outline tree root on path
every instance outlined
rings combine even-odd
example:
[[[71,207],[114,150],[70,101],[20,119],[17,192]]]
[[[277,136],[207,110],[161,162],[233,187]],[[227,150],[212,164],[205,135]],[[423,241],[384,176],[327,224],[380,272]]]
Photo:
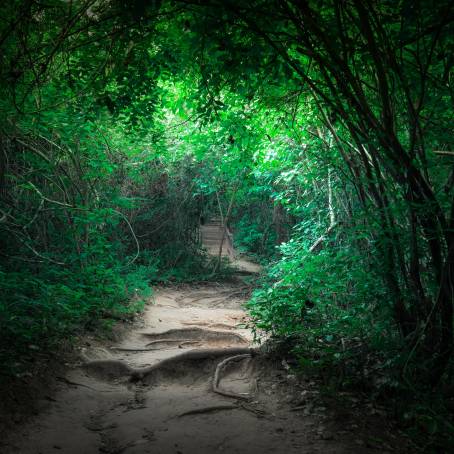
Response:
[[[262,418],[266,417],[270,420],[270,415],[268,415],[266,411],[259,408],[256,408],[252,406],[252,405],[245,402],[240,402],[242,403],[238,403],[239,408],[244,409],[242,410],[248,411],[255,414],[257,417]]]
[[[181,413],[176,416],[176,418],[193,415],[197,415],[216,412],[218,411],[239,409],[239,405],[231,405],[226,404],[222,405],[218,405],[200,408],[198,408]]]
[[[252,356],[256,353],[255,349],[248,347],[232,347],[228,348],[191,350],[170,358],[165,359],[157,364],[141,369],[131,369],[131,381],[139,381],[150,377],[161,370],[171,368],[181,362],[184,361],[215,359],[220,357],[245,354]]]
[[[230,302],[229,301],[229,299],[225,297],[223,297],[219,299],[216,299],[210,303],[212,307],[216,307],[222,304]]]
[[[65,383],[70,386],[79,387],[83,387],[96,392],[109,392],[111,391],[103,390],[99,390],[95,388],[85,384],[76,382],[70,380],[65,377],[59,376],[56,377],[57,380]],[[53,399],[52,400],[56,402],[58,401],[54,399]],[[46,398],[48,397],[47,395]]]
[[[197,339],[197,341],[189,339],[190,338],[184,339],[180,339],[182,338],[176,339],[168,339],[162,338],[164,339],[156,339],[149,342],[145,345],[148,346],[163,343],[172,343],[191,342],[199,342]]]
[[[239,403],[233,404],[215,405],[206,407],[198,408],[181,413],[173,418],[178,418],[186,416],[197,415],[201,415],[214,412],[228,410],[244,410],[254,414],[260,418],[265,417],[266,413],[265,411],[257,408],[252,407],[245,403]]]
[[[234,330],[236,327],[232,325],[230,325],[223,323],[215,323],[199,321],[182,321],[184,322],[179,322],[184,325],[197,326],[205,326],[209,328],[220,329]]]
[[[235,361],[241,360],[247,358],[251,358],[251,353],[247,353],[243,354],[240,354],[228,357],[219,363],[216,368],[212,384],[212,390],[216,393],[226,397],[230,397],[238,399],[248,400],[252,398],[252,394],[244,394],[236,393],[229,391],[223,390],[219,387],[219,383],[221,379],[221,373],[228,363]]]
[[[166,343],[177,343],[180,348],[187,345],[192,345],[196,344],[200,345],[200,341],[188,340],[180,340],[157,340],[146,344],[146,347],[157,344]],[[112,350],[126,352],[140,352],[155,351],[160,349],[158,348],[136,348],[116,347],[109,348]]]
[[[173,329],[158,333],[142,333],[142,335],[154,339],[147,344],[148,346],[154,343],[167,342],[184,342],[194,340],[204,341],[216,340],[223,337],[227,341],[234,341],[237,343],[246,344],[250,343],[247,339],[239,334],[231,332],[205,329],[197,327],[187,327],[181,328]]]
[[[220,362],[216,367],[212,384],[213,391],[221,395],[239,399],[248,400],[251,396],[227,392],[220,389],[219,384],[222,371],[228,362],[241,358],[252,357],[258,353],[256,349],[248,347],[230,347],[228,348],[220,348],[189,350],[177,355],[163,360],[158,363],[151,366],[140,368],[134,368],[120,360],[96,360],[88,362],[83,366],[87,371],[99,376],[104,379],[113,380],[125,379],[131,383],[143,382],[151,384],[154,378],[163,372],[174,375],[176,371],[181,373],[181,363],[187,361],[194,361],[215,360],[219,358],[227,357],[227,359]]]
[[[237,299],[239,298],[244,299],[248,298],[246,294],[242,292],[230,292],[232,293],[225,294],[220,298],[216,299],[210,303],[213,306],[217,306],[224,303],[226,304],[230,302],[231,302],[232,299]]]
[[[222,323],[216,323],[208,326],[210,328],[220,329],[224,329],[233,330],[237,328],[234,326]]]
[[[140,368],[134,368],[130,366],[123,361],[110,359],[106,360],[95,360],[87,362],[83,367],[89,372],[95,373],[103,378],[112,380],[125,379],[132,383],[143,381],[152,381],[154,375],[164,371],[172,371],[179,370],[182,361],[191,361],[214,360],[221,357],[244,354],[253,355],[257,352],[255,349],[247,347],[231,347],[229,348],[207,349],[188,350],[178,355],[163,360],[158,363],[151,366]]]
[[[176,343],[182,345],[196,344],[200,344],[200,340],[182,339],[158,339],[148,342],[146,345],[146,347],[153,345],[164,343]],[[149,349],[152,350],[157,350],[155,349]]]
[[[184,325],[195,326],[205,326],[210,327],[212,323],[204,321],[199,321],[195,320],[197,321],[181,321],[180,323]]]

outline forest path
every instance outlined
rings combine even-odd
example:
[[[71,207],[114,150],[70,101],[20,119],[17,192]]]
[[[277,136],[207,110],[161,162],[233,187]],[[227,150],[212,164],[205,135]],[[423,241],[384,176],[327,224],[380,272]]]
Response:
[[[215,218],[201,226],[201,234],[202,242],[208,253],[214,257],[218,257],[221,241],[223,241],[223,245],[221,253],[221,257],[226,257],[230,260],[231,264],[241,272],[252,273],[259,273],[261,268],[259,265],[241,257],[235,250],[234,248],[231,234],[228,229],[224,233],[224,228],[220,219]]]
[[[81,350],[81,362],[60,379],[59,389],[45,411],[27,426],[15,433],[5,452],[28,454],[62,453],[67,454],[143,454],[272,453],[360,453],[375,452],[358,439],[358,425],[351,421],[342,421],[343,432],[339,430],[339,423],[327,412],[310,382],[298,384],[285,363],[249,354],[253,335],[247,327],[247,317],[242,307],[250,291],[250,284],[238,278],[231,282],[174,286],[157,288],[153,304],[149,304],[143,316],[120,342],[111,345],[92,342]],[[234,357],[229,363],[223,360]]]

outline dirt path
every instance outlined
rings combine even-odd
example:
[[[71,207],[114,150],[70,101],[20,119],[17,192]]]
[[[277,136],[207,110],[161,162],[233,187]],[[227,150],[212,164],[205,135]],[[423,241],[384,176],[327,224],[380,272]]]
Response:
[[[244,356],[224,369],[220,383],[222,390],[254,396],[250,400],[228,397],[212,392],[212,382],[216,367],[225,358],[247,352],[252,334],[244,328],[245,314],[241,309],[242,293],[246,289],[240,284],[211,284],[178,289],[164,288],[157,291],[154,304],[149,306],[144,316],[142,326],[134,328],[123,341],[112,346],[86,348],[83,352],[84,364],[70,372],[61,383],[61,388],[47,412],[39,417],[11,447],[11,452],[42,454],[62,452],[67,454],[122,453],[229,453],[300,453],[303,447],[309,448],[307,437],[317,423],[290,411],[289,405],[281,402],[272,374],[263,374],[263,366],[258,359]],[[201,350],[202,357],[182,359],[153,371],[150,367],[181,354]],[[135,371],[143,371],[140,377],[134,375]],[[281,372],[281,380],[285,379],[285,372]],[[313,450],[309,452],[331,452]]]
[[[122,341],[114,345],[88,346],[81,351],[82,362],[60,378],[59,389],[48,408],[26,427],[17,431],[4,453],[43,454],[59,453],[72,454],[138,454],[273,453],[347,453],[388,452],[382,444],[379,450],[372,449],[360,435],[362,430],[354,420],[344,419],[341,431],[336,416],[315,398],[310,383],[298,384],[284,365],[251,354],[252,338],[242,307],[250,288],[240,280],[231,283],[194,285],[158,289],[153,303],[148,306],[140,324],[136,324]]]
[[[201,226],[201,238],[204,246],[210,255],[217,257],[219,253],[220,243],[223,237],[223,245],[221,253],[222,257],[229,258],[230,262],[241,272],[254,273],[259,273],[261,268],[260,266],[248,260],[246,260],[237,254],[233,247],[232,240],[228,232],[224,233],[222,224],[219,220],[215,219]]]

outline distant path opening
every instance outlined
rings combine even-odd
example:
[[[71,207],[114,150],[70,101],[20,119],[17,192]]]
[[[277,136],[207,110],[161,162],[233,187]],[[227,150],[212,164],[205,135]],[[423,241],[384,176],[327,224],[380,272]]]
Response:
[[[234,248],[233,241],[233,236],[228,227],[225,230],[225,236],[224,233],[224,226],[220,218],[214,218],[200,226],[202,244],[209,254],[215,257],[219,256],[219,251],[222,243],[222,250],[221,257],[225,257],[228,258],[232,265],[242,272],[253,273],[259,273],[261,269],[261,266],[241,257]]]

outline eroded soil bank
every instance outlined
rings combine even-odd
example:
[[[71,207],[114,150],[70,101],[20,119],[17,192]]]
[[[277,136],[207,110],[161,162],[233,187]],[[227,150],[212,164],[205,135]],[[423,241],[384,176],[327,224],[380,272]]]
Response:
[[[64,379],[59,381],[58,390],[45,410],[24,427],[19,427],[2,448],[3,453],[43,454],[56,453],[74,454],[123,453],[199,454],[223,452],[229,453],[334,453],[405,452],[398,447],[398,441],[387,432],[385,420],[373,409],[363,408],[355,401],[347,410],[335,406],[328,408],[312,381],[298,381],[286,364],[262,354],[257,354],[242,306],[250,289],[240,280],[230,283],[214,283],[158,289],[140,322],[136,323],[124,338],[114,345],[88,346],[82,349],[80,363],[69,370]]]

